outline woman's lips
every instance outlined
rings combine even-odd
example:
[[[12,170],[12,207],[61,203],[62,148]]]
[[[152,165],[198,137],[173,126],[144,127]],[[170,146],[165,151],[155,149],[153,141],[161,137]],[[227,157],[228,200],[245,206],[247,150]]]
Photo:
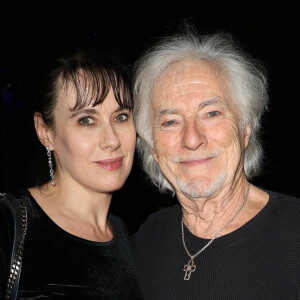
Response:
[[[116,170],[121,168],[123,163],[123,157],[117,157],[119,158],[103,160],[99,161],[96,161],[96,164],[101,167],[108,170]]]

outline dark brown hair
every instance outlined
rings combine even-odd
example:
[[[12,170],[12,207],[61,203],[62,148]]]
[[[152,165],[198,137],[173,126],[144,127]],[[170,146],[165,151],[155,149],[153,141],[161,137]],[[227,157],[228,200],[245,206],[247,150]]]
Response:
[[[95,106],[103,102],[111,88],[118,104],[122,107],[132,110],[133,106],[133,102],[131,92],[131,82],[129,72],[125,66],[120,61],[120,59],[112,55],[102,53],[98,53],[94,50],[79,50],[74,53],[55,60],[53,64],[40,85],[35,111],[40,112],[45,122],[48,126],[53,127],[55,122],[53,113],[57,102],[58,93],[63,87],[67,87],[71,84],[75,87],[76,95],[76,102],[74,106],[70,107],[70,111],[75,111],[89,105]]]

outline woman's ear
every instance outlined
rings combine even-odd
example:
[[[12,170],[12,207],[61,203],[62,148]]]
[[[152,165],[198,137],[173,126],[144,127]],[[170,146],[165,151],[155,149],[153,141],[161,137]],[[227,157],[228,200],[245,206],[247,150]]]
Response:
[[[36,133],[40,141],[45,147],[48,146],[49,146],[50,150],[54,150],[52,140],[53,142],[53,131],[50,127],[46,125],[41,114],[42,113],[36,112],[34,115],[34,122]]]

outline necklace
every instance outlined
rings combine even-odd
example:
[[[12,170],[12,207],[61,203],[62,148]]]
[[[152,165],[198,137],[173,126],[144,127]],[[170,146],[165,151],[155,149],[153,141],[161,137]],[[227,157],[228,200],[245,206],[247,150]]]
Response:
[[[241,206],[238,210],[228,222],[222,227],[208,243],[195,254],[191,255],[187,248],[184,237],[184,229],[183,216],[181,221],[182,239],[183,245],[186,252],[190,258],[190,259],[186,265],[184,265],[183,271],[185,272],[184,279],[185,280],[189,280],[193,271],[194,273],[196,269],[196,265],[194,264],[194,260],[196,256],[197,256],[205,250],[220,234],[234,219],[240,212],[244,206],[248,197],[250,187],[250,183],[248,182],[247,188],[243,202]]]

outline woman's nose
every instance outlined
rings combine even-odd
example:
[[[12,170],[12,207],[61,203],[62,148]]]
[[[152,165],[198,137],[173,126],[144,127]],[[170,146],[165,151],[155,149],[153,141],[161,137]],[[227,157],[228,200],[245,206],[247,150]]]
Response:
[[[121,144],[120,145],[120,140],[115,130],[111,124],[105,126],[101,129],[99,145],[102,150],[109,150],[113,151],[119,148]]]

